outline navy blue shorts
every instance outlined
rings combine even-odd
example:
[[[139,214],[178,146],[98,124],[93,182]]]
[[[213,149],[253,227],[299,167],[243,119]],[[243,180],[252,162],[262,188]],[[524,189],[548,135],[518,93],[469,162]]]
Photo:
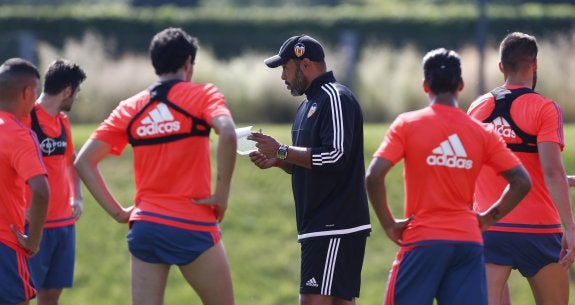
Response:
[[[300,294],[317,294],[333,296],[339,298],[349,300],[359,297],[361,278],[361,273],[364,257],[367,235],[345,235],[340,237],[312,239],[301,241],[301,267]]]
[[[558,262],[560,257],[560,253],[562,246],[562,233],[544,234],[534,234],[488,231],[483,233],[485,256],[486,262],[504,266],[510,266],[514,269],[516,269],[525,277],[532,277],[541,269],[549,264]]]
[[[38,289],[63,288],[67,288],[72,287],[74,274],[75,252],[75,225],[44,229],[39,252],[30,259],[30,269],[35,285]]]
[[[220,241],[220,232],[202,232],[187,230],[145,221],[133,221],[127,237],[128,245],[130,253],[139,259],[147,263],[177,265],[181,266],[186,265],[192,262],[204,252],[215,245]]]
[[[23,253],[17,252],[11,248],[0,242],[0,305],[17,304],[35,297],[36,291],[32,282],[31,277],[29,272],[28,259]]]
[[[432,305],[435,298],[438,304],[488,305],[483,248],[480,244],[470,243],[441,243],[422,246],[410,247],[402,247],[398,252],[389,274],[384,305]]]

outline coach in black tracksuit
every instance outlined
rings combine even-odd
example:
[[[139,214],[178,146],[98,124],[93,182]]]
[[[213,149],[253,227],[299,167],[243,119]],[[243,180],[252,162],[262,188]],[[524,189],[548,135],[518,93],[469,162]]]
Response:
[[[359,296],[361,272],[363,262],[366,240],[371,230],[367,199],[364,183],[365,173],[363,151],[363,120],[360,106],[348,88],[336,82],[332,72],[327,72],[323,48],[315,39],[305,35],[291,37],[283,44],[278,54],[265,60],[266,65],[272,68],[282,66],[282,78],[294,97],[306,94],[306,98],[299,107],[292,128],[292,146],[280,144],[271,136],[255,132],[248,138],[257,142],[258,151],[250,154],[251,161],[262,169],[278,167],[292,174],[292,185],[296,208],[298,233],[302,254],[300,292],[300,304],[355,304],[355,298]]]

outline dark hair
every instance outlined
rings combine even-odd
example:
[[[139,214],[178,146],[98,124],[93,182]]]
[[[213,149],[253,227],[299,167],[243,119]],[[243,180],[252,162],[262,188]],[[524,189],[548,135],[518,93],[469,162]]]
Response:
[[[59,93],[67,87],[70,86],[74,92],[86,78],[85,72],[76,64],[65,60],[59,59],[50,64],[45,73],[44,88],[44,92],[48,94],[54,95]]]
[[[150,44],[149,50],[152,63],[156,74],[158,75],[175,72],[183,66],[189,55],[194,63],[198,47],[198,40],[179,28],[167,28],[154,36]]]
[[[538,47],[536,39],[533,36],[519,32],[513,32],[504,38],[500,45],[500,60],[504,71],[509,72],[516,72],[524,67],[528,66],[536,59],[538,52]]]
[[[423,59],[424,80],[428,83],[431,91],[436,94],[448,92],[449,93],[453,93],[457,91],[462,80],[461,73],[461,64],[459,55],[454,51],[443,48],[439,48],[428,52]]]
[[[33,78],[37,80],[41,77],[35,65],[25,59],[19,58],[12,58],[5,61],[0,67],[0,96],[4,97],[13,95],[25,86],[29,85],[29,79]]]

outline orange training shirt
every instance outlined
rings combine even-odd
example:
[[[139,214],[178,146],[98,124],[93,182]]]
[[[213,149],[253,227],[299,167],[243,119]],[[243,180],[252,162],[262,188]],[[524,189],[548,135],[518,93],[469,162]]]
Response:
[[[71,205],[71,198],[69,170],[73,165],[74,148],[70,130],[70,125],[68,117],[63,113],[58,113],[55,117],[46,112],[42,106],[36,104],[34,108],[43,132],[50,137],[57,137],[61,134],[63,125],[66,136],[66,149],[64,154],[44,155],[43,160],[48,172],[48,180],[51,191],[48,212],[44,228],[51,228],[67,226],[75,223],[73,212]],[[31,120],[29,115],[22,122],[31,129]],[[44,150],[50,150],[50,145],[44,145]],[[28,191],[27,198],[29,202],[30,196]],[[41,150],[43,145],[41,143]]]
[[[26,204],[25,193],[27,187],[26,182],[31,178],[40,175],[46,175],[46,169],[43,163],[39,147],[34,133],[23,125],[13,114],[6,112],[0,111],[0,152],[0,242],[15,250],[25,254],[26,252],[20,245],[15,234],[10,230],[10,225],[14,225],[17,230],[24,233]]]
[[[193,204],[190,200],[209,197],[211,193],[210,145],[208,137],[190,137],[171,142],[134,147],[134,171],[136,188],[135,201],[136,207],[129,221],[144,220],[186,229],[211,232],[219,231],[213,207],[204,205]],[[168,91],[167,99],[188,113],[209,123],[214,117],[222,115],[231,116],[223,96],[213,84],[202,85],[189,82],[179,82]],[[112,145],[112,153],[119,155],[128,143],[128,125],[138,111],[149,102],[150,93],[146,90],[122,102],[91,136]],[[163,133],[167,135],[178,131],[186,126],[183,115],[161,103],[148,107],[152,110],[146,115],[135,120],[137,133],[141,136]]]
[[[496,224],[488,230],[495,231],[529,233],[555,233],[562,232],[560,217],[546,187],[538,153],[515,152],[527,170],[532,180],[532,186],[531,190],[518,206]],[[564,144],[562,112],[556,103],[538,94],[528,93],[517,98],[512,104],[510,112],[513,119],[520,129],[537,137],[537,143],[546,142],[557,143],[563,150]],[[488,168],[481,172],[477,182],[477,190],[475,200],[476,210],[483,211],[494,200],[507,185],[506,181]],[[478,98],[470,107],[468,111],[469,115],[479,120],[487,118],[494,109],[494,97],[489,93]],[[507,143],[516,143],[521,140],[509,131],[510,127],[502,121],[496,120],[492,123]],[[515,86],[506,86],[507,89],[515,89],[521,87]]]
[[[518,160],[506,147],[502,139],[489,128],[470,118],[459,108],[435,104],[428,107],[400,115],[391,125],[381,145],[373,156],[389,160],[394,164],[404,159],[405,217],[415,216],[402,235],[403,245],[409,245],[438,241],[483,242],[476,213],[472,210],[473,196],[476,178],[484,165],[494,168],[496,172],[506,171],[520,164]]]

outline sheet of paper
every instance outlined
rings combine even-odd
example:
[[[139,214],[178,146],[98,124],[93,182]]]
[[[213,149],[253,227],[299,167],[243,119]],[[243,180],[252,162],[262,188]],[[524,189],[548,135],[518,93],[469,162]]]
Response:
[[[241,155],[246,155],[252,152],[257,150],[256,145],[255,147],[256,142],[247,139],[247,136],[251,134],[251,130],[253,126],[246,126],[248,127],[238,128],[235,129],[237,138],[237,153]]]

